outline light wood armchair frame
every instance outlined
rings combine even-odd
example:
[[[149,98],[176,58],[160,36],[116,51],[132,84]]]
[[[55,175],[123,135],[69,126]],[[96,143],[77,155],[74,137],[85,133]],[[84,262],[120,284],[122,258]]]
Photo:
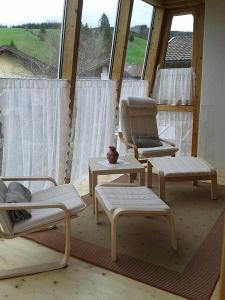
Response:
[[[178,151],[173,142],[159,137],[158,132],[157,118],[156,117],[158,112],[157,107],[156,101],[150,98],[131,97],[127,99],[122,99],[120,102],[119,116],[120,122],[120,130],[118,133],[119,138],[121,143],[125,145],[127,150],[132,149],[134,154],[134,157],[143,163],[147,162],[147,159],[151,157],[170,156],[175,156],[176,151]],[[154,147],[146,147],[142,154],[141,148],[134,144],[133,141],[132,135],[137,136],[150,136],[155,137],[164,143],[162,146]],[[134,102],[132,105],[132,101]]]
[[[12,234],[11,236],[4,234],[0,234],[0,236],[6,239],[11,239],[31,233],[43,230],[51,226],[54,226],[65,219],[65,244],[64,255],[60,261],[55,261],[48,263],[39,264],[28,266],[21,267],[7,270],[0,270],[0,279],[4,279],[7,278],[32,274],[59,269],[66,267],[68,264],[70,253],[71,224],[70,223],[71,218],[78,216],[76,214],[72,216],[70,212],[63,203],[57,202],[30,202],[28,203],[0,203],[0,211],[4,211],[20,209],[20,210],[27,209],[44,209],[57,208],[63,210],[64,214],[63,218],[53,222],[46,222],[39,226],[30,230],[26,230],[21,233],[17,234]],[[57,185],[54,179],[50,177],[31,177],[0,177],[4,181],[35,181],[46,180],[52,182],[56,187]]]
[[[118,132],[118,135],[120,140],[124,145],[125,143],[125,145],[128,149],[129,147],[133,149],[134,153],[134,157],[141,162],[145,163],[149,159],[142,158],[144,159],[140,158],[139,157],[138,149],[137,145],[130,143],[125,139],[122,132],[120,132],[122,131]],[[171,146],[175,147],[175,143],[174,143],[171,141],[159,138],[159,140],[165,143],[166,143]],[[157,155],[157,157],[159,156],[161,155]],[[175,156],[175,155],[176,154],[172,155]],[[164,156],[163,154],[162,156]]]

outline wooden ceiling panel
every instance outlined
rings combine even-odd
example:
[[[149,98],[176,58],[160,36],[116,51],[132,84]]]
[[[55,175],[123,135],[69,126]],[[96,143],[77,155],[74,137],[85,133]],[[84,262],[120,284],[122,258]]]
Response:
[[[205,2],[205,0],[142,0],[156,7],[169,8],[175,8],[186,7],[193,6],[201,4]]]

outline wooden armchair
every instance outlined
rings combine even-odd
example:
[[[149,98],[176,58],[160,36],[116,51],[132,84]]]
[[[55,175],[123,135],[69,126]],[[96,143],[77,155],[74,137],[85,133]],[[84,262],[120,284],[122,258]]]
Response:
[[[57,186],[57,185],[54,179],[50,177],[0,177],[1,180],[6,181],[32,181],[46,180],[51,181],[54,185],[54,187],[43,190],[33,193],[31,202],[27,203],[0,203],[0,237],[10,239],[24,235],[53,226],[63,221],[65,222],[65,250],[61,261],[57,262],[57,261],[48,263],[29,266],[7,270],[0,270],[0,279],[31,274],[58,269],[65,267],[68,263],[70,252],[70,240],[71,236],[70,225],[71,218],[76,217],[78,212],[82,211],[86,206],[80,197],[78,193],[72,184],[65,184]],[[12,210],[17,210],[30,209],[32,217],[29,219],[18,222],[13,225],[10,219],[7,211]]]
[[[153,99],[149,98],[136,98],[130,97],[127,99],[121,100],[120,107],[120,120],[121,132],[118,133],[120,140],[126,147],[127,153],[132,153],[133,151],[135,157],[139,160],[144,162],[148,158],[152,157],[169,156],[175,156],[175,154],[178,150],[175,146],[175,144],[170,141],[161,139],[158,135],[157,121],[156,119],[157,111],[157,107],[156,103]],[[132,140],[132,136],[147,136],[161,141],[163,145],[155,147],[141,148],[134,144]]]

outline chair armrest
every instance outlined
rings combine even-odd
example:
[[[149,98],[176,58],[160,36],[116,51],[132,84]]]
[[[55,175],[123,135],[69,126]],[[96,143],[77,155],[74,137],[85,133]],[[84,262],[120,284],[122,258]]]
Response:
[[[51,177],[47,176],[39,176],[41,177],[33,176],[20,176],[22,177],[14,176],[0,176],[0,179],[4,181],[49,181],[53,183],[55,187],[56,186],[57,186],[56,180]]]
[[[175,143],[172,142],[172,141],[165,139],[163,139],[159,138],[159,140],[168,144],[174,147],[175,147]]]
[[[69,231],[70,233],[70,226],[71,214],[70,212],[64,204],[59,202],[54,203],[49,202],[44,203],[40,202],[30,203],[31,202],[27,203],[0,203],[0,211],[5,211],[20,209],[18,210],[23,210],[31,208],[32,209],[44,209],[57,208],[63,210],[65,221]],[[38,225],[36,229],[40,229],[45,227],[45,226],[50,224],[45,220],[44,222],[44,219],[42,225]],[[25,230],[24,229],[23,234],[27,233],[31,233],[35,231],[35,227],[31,229]],[[8,238],[9,237],[5,234],[1,236]],[[15,236],[21,236],[21,232],[20,234],[15,234]]]
[[[57,208],[62,209],[65,213],[70,215],[70,212],[64,204],[60,202],[44,202],[46,203],[40,202],[28,202],[26,203],[0,203],[0,211],[3,210],[14,210],[18,209],[22,210],[29,209],[42,209]]]
[[[120,183],[114,182],[111,182],[107,183],[103,183],[98,185],[98,186],[109,187],[140,187],[140,185],[135,183]]]
[[[137,160],[138,158],[138,147],[134,144],[130,143],[125,139],[124,138],[122,132],[118,132],[119,137],[122,143],[123,143],[128,147],[129,147],[133,148],[134,152],[134,155]]]

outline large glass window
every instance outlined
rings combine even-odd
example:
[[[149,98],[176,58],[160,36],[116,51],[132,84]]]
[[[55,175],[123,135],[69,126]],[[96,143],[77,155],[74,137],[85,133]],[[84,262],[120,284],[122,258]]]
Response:
[[[59,61],[61,29],[63,18],[64,4],[64,0],[8,0],[3,2],[2,0],[0,12],[0,77],[36,77],[57,78]]]
[[[128,44],[125,63],[124,74],[124,78],[128,79],[133,78],[140,79],[143,72],[143,68],[145,57],[149,32],[151,24],[153,11],[153,6],[152,6],[141,0],[134,0],[130,29],[129,34]]]
[[[178,16],[173,16],[172,23],[168,39],[168,43],[165,57],[164,66],[160,66],[157,72],[153,92],[153,96],[159,104],[170,105],[188,105],[192,104],[194,84],[194,79],[193,72],[191,68],[192,56],[193,22],[193,15],[182,15]],[[174,142],[180,151],[175,155],[191,155],[193,114],[190,112],[160,111],[158,115],[158,125],[160,137]]]
[[[78,67],[77,74],[78,78],[84,78],[89,77],[106,79],[108,77],[112,43],[113,36],[116,18],[118,0],[109,0],[105,1],[99,0],[84,0],[83,4],[82,19],[79,48],[78,61]]]
[[[168,43],[166,54],[164,67],[169,68],[184,68],[191,67],[192,55],[193,28],[193,15],[183,15],[179,16],[173,16],[172,23]]]

